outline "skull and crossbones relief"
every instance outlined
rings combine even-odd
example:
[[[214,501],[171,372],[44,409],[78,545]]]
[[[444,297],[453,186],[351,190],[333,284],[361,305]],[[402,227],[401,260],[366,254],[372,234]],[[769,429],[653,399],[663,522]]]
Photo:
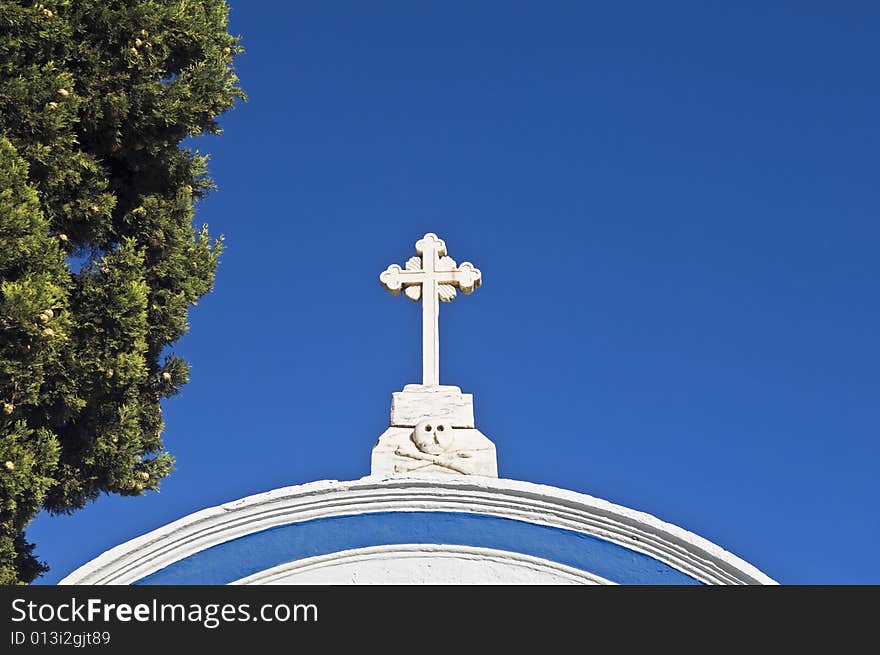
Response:
[[[395,472],[412,472],[433,466],[437,466],[464,474],[471,474],[466,461],[458,461],[462,459],[466,460],[472,456],[471,452],[465,450],[455,451],[455,431],[450,422],[445,420],[426,419],[419,422],[415,427],[410,437],[413,449],[398,447],[395,451],[395,455],[416,461],[411,466],[395,465]]]

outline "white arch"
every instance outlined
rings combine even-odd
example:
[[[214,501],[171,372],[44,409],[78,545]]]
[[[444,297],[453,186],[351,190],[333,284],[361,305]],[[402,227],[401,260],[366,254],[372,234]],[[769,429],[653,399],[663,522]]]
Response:
[[[322,481],[277,489],[199,511],[111,549],[66,576],[59,584],[130,584],[173,563],[216,545],[270,528],[313,519],[380,512],[435,511],[494,516],[579,532],[605,540],[654,558],[706,584],[777,584],[755,567],[722,548],[694,534],[652,516],[581,493],[527,482],[470,476],[423,477],[371,476],[354,481]]]
[[[230,583],[236,585],[305,584],[542,584],[615,584],[599,576],[538,557],[492,549],[444,544],[396,544],[353,549],[289,562],[254,574]]]

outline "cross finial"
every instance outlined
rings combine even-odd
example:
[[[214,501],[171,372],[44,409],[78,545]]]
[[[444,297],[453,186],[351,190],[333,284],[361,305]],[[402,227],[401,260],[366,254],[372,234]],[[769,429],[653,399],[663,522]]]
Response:
[[[394,295],[399,295],[402,290],[408,298],[414,301],[422,300],[423,314],[423,386],[439,386],[439,301],[448,302],[456,297],[456,288],[466,295],[481,285],[481,272],[469,262],[464,262],[459,266],[447,254],[445,242],[433,233],[428,233],[414,245],[419,256],[410,258],[403,269],[397,264],[390,265],[379,277],[384,288]]]

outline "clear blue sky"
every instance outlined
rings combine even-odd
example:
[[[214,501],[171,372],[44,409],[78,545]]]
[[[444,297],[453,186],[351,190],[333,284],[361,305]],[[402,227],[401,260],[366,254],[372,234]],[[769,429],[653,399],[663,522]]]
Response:
[[[470,260],[483,271],[483,287],[441,309],[441,382],[474,394],[477,426],[498,445],[500,475],[573,489],[656,515],[718,543],[784,583],[880,583],[880,344],[880,77],[880,5],[873,2],[232,2],[231,27],[248,51],[236,63],[250,100],[223,117],[224,135],[198,140],[220,189],[198,207],[197,218],[228,239],[214,291],[191,310],[191,331],[174,349],[192,364],[192,383],[165,405],[165,441],[178,466],[159,492],[140,499],[104,497],[72,516],[38,518],[28,532],[53,570],[42,579],[49,584],[116,544],[202,508],[270,489],[320,479],[355,479],[369,473],[370,448],[387,425],[391,392],[420,380],[420,314],[418,305],[383,292],[377,276],[389,263],[405,263],[420,235],[435,230],[458,261]]]

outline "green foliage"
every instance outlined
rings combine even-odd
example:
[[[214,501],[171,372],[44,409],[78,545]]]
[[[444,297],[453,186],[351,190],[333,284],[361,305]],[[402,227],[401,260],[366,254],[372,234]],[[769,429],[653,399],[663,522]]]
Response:
[[[241,46],[228,32],[226,0],[47,0],[35,3],[0,0],[0,584],[28,583],[44,570],[23,532],[38,511],[72,512],[104,492],[136,496],[155,489],[172,468],[173,458],[164,450],[160,401],[175,394],[190,378],[186,361],[163,352],[186,332],[188,308],[211,289],[223,241],[193,227],[194,203],[212,188],[204,156],[180,146],[185,137],[221,133],[216,118],[243,97],[232,64]]]

